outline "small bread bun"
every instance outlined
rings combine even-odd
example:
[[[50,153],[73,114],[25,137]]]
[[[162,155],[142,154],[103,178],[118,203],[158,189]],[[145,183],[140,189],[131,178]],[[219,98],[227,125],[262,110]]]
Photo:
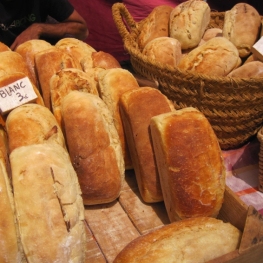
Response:
[[[206,30],[202,38],[202,40],[207,41],[211,39],[212,38],[217,37],[221,37],[222,35],[222,29],[220,28],[210,28]]]
[[[170,15],[170,20],[169,35],[170,37],[178,39],[180,42],[183,50],[192,48],[198,46],[205,31],[210,21],[210,8],[208,4],[204,1],[196,0],[190,0],[181,3],[174,8]]]
[[[242,78],[256,78],[263,77],[263,62],[259,61],[253,61],[246,63],[230,72],[227,76],[231,77]]]
[[[229,73],[234,69],[241,65],[241,60],[237,49],[232,42],[227,39],[223,37],[217,37],[211,39],[202,45],[194,49],[184,56],[178,64],[178,68],[182,70],[187,70],[192,71],[197,73],[208,74],[211,76],[225,76]]]
[[[257,11],[254,7],[246,3],[237,3],[232,9],[225,12],[225,15],[223,29],[223,36],[231,41],[237,48],[239,52],[239,55],[241,58],[246,57],[251,53],[251,48],[259,37],[261,25],[261,17]]]
[[[161,64],[165,65],[169,65],[174,68],[175,67],[176,67],[180,60],[182,56],[181,44],[178,40],[170,37],[160,37],[152,40],[145,46],[142,53],[145,55],[150,59],[160,63]]]

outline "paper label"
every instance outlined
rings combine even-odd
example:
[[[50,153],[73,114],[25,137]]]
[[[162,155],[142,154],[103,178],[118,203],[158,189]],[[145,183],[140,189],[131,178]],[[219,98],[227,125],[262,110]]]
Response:
[[[28,77],[25,77],[7,85],[7,86],[0,87],[0,109],[2,114],[4,114],[17,107],[24,104],[34,100],[38,97],[37,96],[31,83]]]

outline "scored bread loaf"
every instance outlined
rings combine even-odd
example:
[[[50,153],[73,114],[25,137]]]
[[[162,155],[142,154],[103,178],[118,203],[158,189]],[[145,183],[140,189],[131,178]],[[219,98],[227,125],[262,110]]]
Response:
[[[77,174],[82,192],[83,200],[85,205],[90,205],[111,202],[118,198],[124,181],[124,162],[121,145],[117,131],[114,125],[113,118],[107,106],[99,96],[85,92],[73,91],[63,98],[61,108],[63,129],[65,132],[65,136],[72,163]]]
[[[133,167],[123,128],[122,122],[119,109],[119,101],[122,94],[127,91],[132,89],[139,88],[139,84],[137,82],[136,78],[127,70],[120,68],[114,68],[106,70],[100,72],[98,76],[98,88],[100,96],[105,103],[108,107],[113,117],[115,127],[116,127],[121,143],[124,157],[125,167],[126,169],[130,169]]]
[[[164,226],[147,234],[140,236],[132,241],[118,254],[113,263],[150,263],[182,263],[189,262],[200,263],[207,262],[220,256],[236,250],[239,246],[242,232],[233,225],[214,218],[202,217],[178,221]]]
[[[16,217],[15,212],[14,199],[10,179],[11,181],[11,176],[9,168],[9,161],[7,155],[7,137],[5,132],[1,127],[0,132],[0,190],[0,201],[1,199],[0,208],[0,215],[1,213],[0,222],[0,244],[1,242],[0,251],[0,262],[12,262],[21,263],[23,258],[23,252],[18,231]]]
[[[199,44],[206,29],[210,21],[210,8],[208,4],[204,1],[200,0],[190,0],[183,2],[176,6],[172,11],[170,15],[169,26],[169,36],[179,40],[181,44],[182,49],[185,50],[190,49],[195,47]]]
[[[84,263],[85,258],[86,237],[84,215],[84,207],[81,195],[81,192],[76,174],[72,166],[68,153],[64,148],[57,144],[33,144],[35,145],[22,146],[12,151],[10,155],[10,160],[12,172],[12,182],[14,194],[15,208],[17,212],[17,218],[22,245],[26,256],[27,262],[57,262]]]
[[[166,5],[157,5],[151,12],[148,16],[144,23],[140,26],[140,32],[138,36],[138,45],[141,50],[143,50],[147,43],[154,39],[154,38],[166,36],[167,38],[169,35],[169,25],[170,15],[173,9],[173,7]]]
[[[177,66],[181,70],[188,70],[196,73],[207,74],[211,76],[216,76],[221,77],[225,76],[234,69],[241,65],[241,59],[239,55],[238,51],[234,44],[224,37],[216,37],[207,41],[203,44],[190,51],[189,53],[184,55]]]
[[[51,77],[50,81],[50,85],[51,101],[52,111],[58,123],[61,128],[61,101],[70,91],[75,90],[92,93],[93,94],[98,95],[97,87],[93,83],[88,74],[79,69],[73,68],[67,68],[61,70],[57,72]]]
[[[153,148],[149,132],[149,127],[151,118],[156,115],[174,110],[173,106],[169,99],[158,90],[150,87],[141,87],[141,88],[129,90],[122,94],[119,104],[125,135],[127,139],[127,143],[131,157],[139,190],[142,198],[144,202],[150,203],[162,201],[163,199],[158,173],[154,157]]]
[[[23,146],[34,144],[45,143],[53,143],[61,145],[63,147],[65,147],[65,142],[63,134],[53,114],[46,107],[36,104],[29,103],[20,106],[11,111],[8,116],[6,120],[6,128],[8,135],[8,139],[9,151],[12,152],[16,148]]]
[[[257,11],[254,7],[246,3],[241,3],[236,4],[229,10],[225,12],[224,22],[223,29],[223,36],[229,40],[237,47],[240,57],[247,57],[251,52],[251,48],[255,43],[259,37],[261,26],[261,17]]]
[[[151,134],[156,162],[158,169],[165,207],[171,222],[182,219],[193,217],[207,216],[216,217],[218,214],[223,202],[225,187],[225,169],[221,152],[217,138],[210,124],[204,115],[196,109],[190,107],[153,117],[150,124]]]

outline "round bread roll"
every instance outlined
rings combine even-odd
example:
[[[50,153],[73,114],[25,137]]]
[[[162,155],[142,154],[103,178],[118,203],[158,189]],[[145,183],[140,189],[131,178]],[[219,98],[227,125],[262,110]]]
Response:
[[[199,217],[201,218],[187,219],[178,221],[162,227],[149,233],[136,238],[132,241],[118,254],[113,263],[150,263],[148,262],[155,263],[182,263],[189,262],[200,263],[207,262],[222,255],[226,254],[237,249],[239,245],[241,237],[241,232],[234,226],[217,219],[206,217]]]
[[[217,37],[211,39],[202,45],[194,49],[182,58],[177,67],[182,70],[188,70],[197,73],[208,74],[211,76],[225,76],[229,73],[234,69],[241,65],[241,60],[237,49],[232,42],[227,39],[223,37]]]
[[[243,58],[247,56],[251,53],[251,48],[254,44],[259,36],[261,25],[261,17],[257,11],[254,7],[246,3],[237,3],[232,9],[225,12],[224,22],[223,29],[223,36],[230,40],[237,48],[239,52],[239,56]]]
[[[256,78],[263,77],[263,63],[260,61],[251,61],[253,62],[249,62],[237,68],[228,74],[229,77],[242,78]]]
[[[160,63],[161,64],[165,65],[169,65],[174,68],[179,62],[182,56],[181,44],[178,40],[170,37],[160,37],[152,40],[145,46],[142,53],[148,57],[150,59]]]
[[[183,50],[188,49],[195,47],[199,44],[204,33],[210,21],[210,8],[208,4],[204,1],[196,0],[190,0],[182,3],[175,7],[171,13],[170,16],[169,36],[178,39],[180,42]]]
[[[210,28],[206,30],[202,38],[202,40],[207,41],[211,39],[212,38],[217,37],[221,37],[222,35],[222,29],[220,28]]]

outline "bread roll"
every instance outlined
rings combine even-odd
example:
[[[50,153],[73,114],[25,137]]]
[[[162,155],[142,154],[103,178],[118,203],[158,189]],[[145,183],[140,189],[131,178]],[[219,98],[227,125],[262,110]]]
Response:
[[[5,44],[1,42],[0,43],[0,52],[7,51],[11,51],[11,49]]]
[[[207,74],[214,76],[221,77],[225,76],[234,69],[241,65],[241,60],[239,56],[237,48],[230,41],[223,37],[217,37],[211,39],[202,45],[194,49],[187,54],[183,56],[178,65],[178,68],[182,70],[188,70],[196,73]]]
[[[10,160],[12,171],[12,180],[14,192],[15,207],[17,212],[17,217],[20,235],[27,262],[61,262],[84,263],[85,258],[86,237],[84,215],[84,208],[81,193],[76,174],[71,164],[68,153],[64,148],[57,144],[36,144],[16,148],[10,155]]]
[[[35,54],[42,51],[46,50],[52,47],[52,45],[48,42],[44,40],[38,39],[31,39],[21,44],[17,47],[15,51],[21,55],[24,59],[26,63],[30,76],[32,79],[34,84],[38,87],[39,87],[38,80],[36,75],[35,62]]]
[[[154,8],[148,16],[144,23],[140,26],[140,32],[138,36],[138,45],[141,50],[142,51],[148,42],[149,42],[155,38],[160,37],[168,37],[169,35],[169,23],[171,11],[173,10],[173,7],[165,5],[159,5]]]
[[[257,40],[259,36],[261,27],[261,17],[257,11],[254,7],[246,3],[237,3],[232,9],[225,12],[224,22],[223,29],[223,36],[232,42],[237,48],[239,52],[239,56],[243,58],[248,56],[251,52],[251,48]]]
[[[201,40],[204,33],[210,21],[210,8],[208,4],[204,1],[200,0],[189,0],[184,2],[183,2],[175,7],[172,11],[170,15],[169,28],[169,36],[176,39],[180,41],[183,50],[192,48],[197,46]]]
[[[203,114],[194,108],[185,108],[180,110],[156,116],[151,119],[150,127],[155,157],[160,178],[161,188],[163,193],[166,210],[171,222],[182,219],[201,216],[216,217],[222,205],[225,188],[225,169],[220,147],[216,136],[210,124]]]
[[[253,61],[246,63],[239,67],[235,69],[227,75],[230,77],[239,78],[262,78],[263,76],[263,62],[259,61]]]
[[[152,143],[149,132],[149,127],[151,118],[156,115],[174,110],[172,103],[159,90],[149,87],[142,87],[142,88],[130,90],[123,93],[120,99],[120,111],[128,146],[130,153],[134,169],[139,190],[142,198],[144,202],[150,203],[162,201],[163,199],[156,163],[155,162]]]
[[[133,167],[128,147],[125,136],[122,122],[119,109],[119,101],[122,94],[127,91],[134,89],[139,88],[137,81],[133,75],[127,70],[123,69],[116,68],[114,69],[110,69],[102,71],[98,76],[98,88],[100,96],[107,106],[108,106],[109,110],[113,117],[114,124],[117,130],[120,140],[124,157],[125,167],[126,169],[130,169]]]
[[[147,56],[147,58],[159,63],[162,65],[169,65],[173,68],[176,67],[180,60],[182,56],[181,44],[178,40],[170,37],[159,37],[150,41],[144,48],[142,52],[143,54]]]
[[[88,74],[79,69],[71,68],[67,68],[61,70],[57,72],[51,77],[50,81],[50,85],[51,101],[52,111],[58,123],[61,128],[61,101],[70,91],[75,90],[92,93],[93,94],[98,95],[97,87],[93,85],[93,82]]]
[[[118,254],[113,263],[133,263],[137,262],[144,263],[159,263],[163,262],[168,263],[175,263],[191,262],[200,263],[207,262],[220,256],[236,250],[239,246],[241,236],[241,232],[234,226],[217,219],[205,217],[198,218],[188,219],[169,224],[133,240]]]
[[[218,37],[222,37],[222,29],[220,28],[208,28],[207,31],[206,29],[202,38],[202,40],[207,41],[211,39],[211,38]]]
[[[15,214],[14,199],[10,180],[11,178],[8,172],[8,166],[7,162],[9,162],[7,156],[7,152],[6,135],[3,129],[0,129],[0,190],[0,200],[1,198],[0,211],[1,215],[0,220],[0,236],[1,240],[0,253],[0,262],[14,262],[18,263],[22,262],[23,252],[18,231],[16,218]]]
[[[6,120],[6,127],[8,135],[9,150],[11,152],[16,148],[23,146],[34,144],[40,144],[45,143],[58,144],[65,148],[65,142],[64,137],[60,128],[54,116],[46,107],[36,104],[32,104],[28,103],[18,107],[10,112]]]
[[[69,54],[64,51],[60,49],[55,47],[51,47],[50,49],[44,51],[38,52],[35,56],[35,65],[37,72],[40,89],[41,90],[44,101],[46,107],[51,110],[50,79],[54,74],[62,69],[67,68],[80,68],[80,65]]]
[[[124,179],[124,161],[119,137],[113,122],[113,119],[106,105],[98,96],[88,93],[76,91],[72,91],[63,99],[61,108],[62,118],[62,122],[64,126],[65,135],[71,160],[77,174],[82,192],[83,200],[85,205],[89,205],[112,202],[119,196]]]

